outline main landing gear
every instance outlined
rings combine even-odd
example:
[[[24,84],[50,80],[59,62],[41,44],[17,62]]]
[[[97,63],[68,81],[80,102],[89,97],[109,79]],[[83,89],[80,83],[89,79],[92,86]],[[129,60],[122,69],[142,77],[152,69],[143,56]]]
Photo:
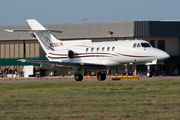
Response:
[[[76,74],[75,76],[75,80],[78,81],[82,81],[83,79],[83,75],[81,74]]]
[[[152,75],[152,72],[150,72],[150,65],[147,65],[147,72],[146,76],[148,77],[152,77],[153,73]]]
[[[103,73],[98,73],[97,78],[99,81],[104,81],[106,79],[106,75]]]
[[[98,73],[97,78],[99,81],[104,81],[106,78],[106,74],[102,73]],[[83,75],[79,73],[78,72],[75,76],[75,80],[78,81],[82,81],[83,79]]]

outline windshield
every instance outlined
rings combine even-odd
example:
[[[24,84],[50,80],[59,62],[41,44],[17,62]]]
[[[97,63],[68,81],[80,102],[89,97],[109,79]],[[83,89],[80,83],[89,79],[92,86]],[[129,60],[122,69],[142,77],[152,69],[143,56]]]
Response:
[[[151,47],[149,43],[141,43],[141,46],[144,47]]]

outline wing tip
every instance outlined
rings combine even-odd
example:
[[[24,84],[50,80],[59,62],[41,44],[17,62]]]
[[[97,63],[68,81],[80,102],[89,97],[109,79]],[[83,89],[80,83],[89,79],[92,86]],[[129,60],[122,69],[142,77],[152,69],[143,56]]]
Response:
[[[27,61],[24,59],[19,59],[16,61],[25,62]]]
[[[14,32],[14,30],[4,29],[4,31],[10,32]]]

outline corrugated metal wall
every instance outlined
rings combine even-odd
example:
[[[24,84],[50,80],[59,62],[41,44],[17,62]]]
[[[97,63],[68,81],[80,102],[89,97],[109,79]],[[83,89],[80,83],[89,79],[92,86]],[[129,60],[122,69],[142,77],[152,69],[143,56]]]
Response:
[[[180,22],[166,21],[135,21],[134,24],[134,35],[135,37],[152,36],[169,37],[180,37]]]
[[[180,22],[175,22],[159,21],[151,21],[149,22],[150,36],[157,36],[172,37],[180,37]]]
[[[149,36],[149,21],[135,21],[134,24],[134,36],[138,37],[141,36]]]
[[[100,23],[88,23],[68,24],[55,24],[43,25],[48,29],[57,30],[61,30],[64,32],[62,33],[53,33],[57,38],[62,39],[74,39],[95,38],[102,38],[123,37],[132,37],[155,36],[168,37],[166,36],[175,37],[180,37],[180,22],[173,22],[153,21],[135,21],[131,22],[120,22]],[[15,33],[9,33],[4,31],[4,29],[30,29],[29,25],[21,25],[17,26],[0,26],[0,40],[32,40],[31,34],[23,32]],[[108,35],[108,31],[112,31],[113,32],[112,36]]]
[[[108,31],[112,31],[113,33],[112,37],[129,37],[133,36],[133,32],[134,22],[114,22],[110,23],[88,23],[70,24],[55,24],[43,25],[48,29],[57,30],[61,30],[64,32],[62,33],[53,33],[54,35],[60,39],[69,39],[88,38],[102,38],[111,37],[108,33]],[[20,25],[18,26],[0,26],[0,40],[24,40],[33,39],[29,33],[22,32],[16,33],[9,33],[3,30],[6,29],[30,29],[28,25]]]
[[[64,39],[75,38],[103,38],[110,37],[108,31],[112,31],[113,33],[113,37],[125,37],[132,36],[133,34],[133,22],[115,22],[111,23],[89,23],[71,24],[63,24],[51,25],[47,25],[47,28],[51,29],[55,29],[54,28],[63,30],[63,33],[59,35],[58,34],[54,34],[60,38]]]

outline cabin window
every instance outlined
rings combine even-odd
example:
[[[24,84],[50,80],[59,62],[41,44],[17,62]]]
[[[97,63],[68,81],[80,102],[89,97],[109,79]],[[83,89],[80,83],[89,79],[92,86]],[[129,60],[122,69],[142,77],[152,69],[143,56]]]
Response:
[[[102,50],[103,52],[105,48],[103,46]]]
[[[150,43],[141,43],[141,46],[144,47],[152,47],[148,44]]]
[[[94,48],[93,49],[92,47],[91,52],[93,52]]]
[[[139,44],[138,42],[137,47],[141,47],[140,42]]]
[[[112,51],[114,51],[115,47],[112,47]]]
[[[110,49],[110,47],[108,47],[107,50],[108,52]]]
[[[97,49],[97,53],[99,50],[99,46]]]
[[[136,46],[136,43],[134,43],[133,48],[137,47]]]
[[[86,52],[88,52],[88,48],[86,48]]]

